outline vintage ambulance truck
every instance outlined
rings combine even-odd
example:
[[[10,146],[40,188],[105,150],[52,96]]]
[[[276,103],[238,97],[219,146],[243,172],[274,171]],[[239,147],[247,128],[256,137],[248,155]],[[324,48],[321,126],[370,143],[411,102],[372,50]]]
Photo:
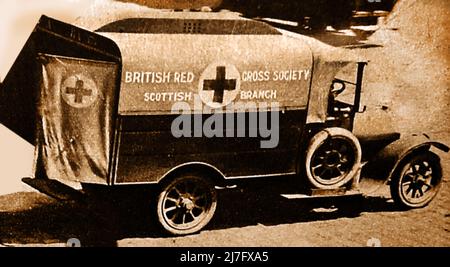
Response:
[[[422,207],[428,204],[439,191],[442,175],[439,157],[429,150],[434,147],[447,152],[449,148],[422,135],[407,137],[397,133],[356,137],[352,132],[355,115],[359,111],[365,62],[352,61],[342,50],[312,44],[307,37],[290,35],[261,22],[242,18],[232,13],[177,12],[141,13],[119,13],[80,23],[83,28],[42,16],[1,86],[0,95],[0,122],[35,146],[35,177],[23,178],[24,182],[56,198],[65,199],[72,190],[66,185],[76,181],[85,187],[94,184],[117,190],[126,185],[157,188],[158,193],[153,202],[155,215],[163,229],[173,234],[190,234],[200,230],[212,219],[217,203],[216,188],[263,177],[273,179],[288,175],[297,177],[292,185],[301,195],[312,197],[360,194],[360,175],[363,162],[373,163],[384,174],[383,178],[390,183],[392,196],[397,203],[408,208]],[[345,66],[353,66],[354,79],[349,82],[335,76]],[[340,95],[347,92],[352,97],[346,102],[339,100]]]

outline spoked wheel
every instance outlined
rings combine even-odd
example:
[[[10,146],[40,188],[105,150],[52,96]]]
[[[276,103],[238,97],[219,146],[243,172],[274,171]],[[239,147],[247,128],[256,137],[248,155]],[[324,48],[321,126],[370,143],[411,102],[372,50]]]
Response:
[[[425,152],[427,153],[418,154],[411,157],[400,166],[398,170],[400,170],[393,178],[390,185],[392,197],[397,204],[404,208],[418,208],[426,206],[431,202],[438,192],[441,185],[442,175],[442,171],[439,158],[437,155],[429,151]]]
[[[217,205],[217,195],[214,186],[207,179],[195,174],[187,174],[175,178],[171,182],[164,184],[162,192],[158,195],[157,210],[158,220],[163,228],[171,234],[180,235],[190,234],[199,231],[206,226],[213,216]]]
[[[361,149],[358,139],[349,131],[342,128],[329,128],[318,132],[311,140],[306,155],[306,175],[310,183],[317,188],[326,189],[335,189],[342,186],[355,177],[359,168],[361,161]]]

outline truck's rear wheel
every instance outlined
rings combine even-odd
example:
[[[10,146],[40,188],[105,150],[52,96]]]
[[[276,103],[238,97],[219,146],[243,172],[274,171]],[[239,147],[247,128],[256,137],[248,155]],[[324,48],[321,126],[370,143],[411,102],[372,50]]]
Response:
[[[398,167],[398,171],[392,179],[390,184],[391,194],[394,202],[403,208],[418,208],[426,206],[431,202],[438,192],[441,185],[442,175],[442,170],[439,158],[437,155],[427,150],[425,153],[416,154],[408,158]]]
[[[207,179],[197,174],[185,174],[176,177],[163,185],[162,190],[157,199],[157,214],[160,225],[167,231],[172,234],[179,235],[191,234],[201,230],[205,226],[209,223],[213,216],[217,205],[217,195],[213,184]]]
[[[307,179],[314,187],[322,189],[336,189],[348,183],[357,173],[360,167],[362,153],[358,139],[349,131],[342,128],[335,127],[322,130],[312,137],[306,152],[305,161],[305,167]]]

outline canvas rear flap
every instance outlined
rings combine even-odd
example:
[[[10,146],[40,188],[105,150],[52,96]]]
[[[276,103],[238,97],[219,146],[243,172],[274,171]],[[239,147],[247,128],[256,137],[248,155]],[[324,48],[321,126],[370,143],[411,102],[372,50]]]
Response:
[[[43,172],[47,177],[52,179],[91,183],[107,184],[111,142],[113,129],[112,123],[113,119],[115,90],[115,83],[118,69],[117,65],[113,63],[49,55],[41,55],[42,69],[42,81],[38,107],[36,158],[36,172]]]

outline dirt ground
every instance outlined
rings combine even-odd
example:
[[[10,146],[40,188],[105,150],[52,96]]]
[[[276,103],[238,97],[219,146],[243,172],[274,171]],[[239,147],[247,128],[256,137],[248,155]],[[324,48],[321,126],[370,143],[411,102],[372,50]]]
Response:
[[[70,203],[59,203],[39,193],[25,192],[0,196],[0,246],[64,246],[69,238],[78,238],[83,246],[234,246],[241,247],[264,246],[366,246],[369,239],[380,241],[381,246],[450,246],[450,155],[441,154],[444,171],[444,181],[440,193],[428,207],[408,211],[398,210],[387,197],[376,197],[344,199],[331,208],[328,202],[319,203],[303,200],[286,200],[269,184],[260,183],[250,190],[243,188],[220,193],[219,206],[215,216],[209,226],[199,234],[182,237],[168,237],[160,233],[152,223],[148,223],[151,212],[148,206],[138,202],[133,203],[134,209],[113,210],[107,207],[101,219],[86,210],[86,206]],[[367,106],[366,112],[358,116],[356,123],[356,132],[360,134],[379,132],[399,131],[403,133],[426,132],[450,145],[450,101],[448,56],[450,51],[448,33],[444,27],[448,22],[450,8],[445,1],[433,1],[423,4],[419,1],[401,1],[387,20],[374,34],[356,29],[350,33],[329,31],[311,36],[325,43],[349,49],[369,60],[364,81],[363,104]]]
[[[366,246],[369,240],[379,240],[381,246],[450,246],[450,185],[449,181],[450,157],[444,157],[445,180],[440,192],[434,201],[425,208],[405,211],[399,210],[388,198],[380,197],[356,198],[328,201],[319,204],[308,200],[288,200],[279,196],[269,184],[260,184],[250,190],[237,190],[220,193],[219,206],[215,216],[209,226],[198,234],[182,237],[170,237],[161,233],[150,220],[150,207],[136,202],[132,210],[113,211],[105,208],[102,213],[93,215],[83,206],[59,203],[39,193],[26,192],[0,196],[0,246],[65,246],[67,241],[72,238],[78,238],[83,246],[135,246],[158,247],[187,246],[211,247],[222,246],[241,247],[338,246]],[[330,207],[329,203],[335,204],[337,208]]]

